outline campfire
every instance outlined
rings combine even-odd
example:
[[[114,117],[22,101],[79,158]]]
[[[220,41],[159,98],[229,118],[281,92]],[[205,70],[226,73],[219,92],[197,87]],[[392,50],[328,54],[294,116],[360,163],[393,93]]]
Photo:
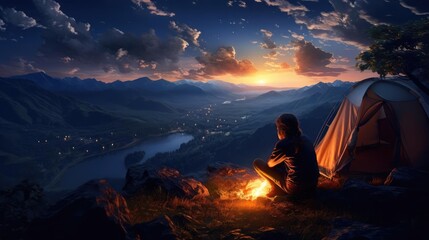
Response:
[[[267,180],[256,179],[256,180],[249,181],[248,183],[243,190],[241,190],[239,194],[238,193],[239,198],[247,200],[254,200],[261,196],[265,196],[270,190],[271,189],[270,185]]]

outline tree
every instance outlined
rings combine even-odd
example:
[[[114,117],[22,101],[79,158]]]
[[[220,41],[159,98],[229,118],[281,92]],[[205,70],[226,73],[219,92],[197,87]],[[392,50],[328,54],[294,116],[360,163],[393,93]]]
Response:
[[[387,25],[379,25],[370,30],[370,35],[373,40],[373,44],[369,48],[369,50],[360,53],[356,58],[357,62],[356,65],[361,71],[368,70],[378,73],[382,79],[388,74],[393,75],[405,75],[429,96],[429,89],[426,85],[422,83],[423,80],[427,81],[429,78],[429,19],[424,19],[399,26]]]

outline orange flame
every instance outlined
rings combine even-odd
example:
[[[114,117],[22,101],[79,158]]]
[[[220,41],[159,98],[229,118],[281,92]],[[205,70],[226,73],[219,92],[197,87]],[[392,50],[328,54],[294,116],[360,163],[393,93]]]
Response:
[[[267,180],[255,179],[257,180],[250,181],[246,186],[241,197],[243,199],[250,200],[254,200],[261,196],[265,196],[270,190],[271,188]]]

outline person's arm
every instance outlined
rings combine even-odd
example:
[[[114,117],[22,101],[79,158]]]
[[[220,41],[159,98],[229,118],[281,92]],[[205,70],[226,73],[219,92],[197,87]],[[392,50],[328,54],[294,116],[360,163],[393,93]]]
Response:
[[[269,167],[273,167],[281,163],[286,160],[290,159],[291,157],[286,156],[285,152],[284,151],[281,146],[281,144],[282,143],[278,142],[272,152],[269,159],[268,160],[267,164]]]

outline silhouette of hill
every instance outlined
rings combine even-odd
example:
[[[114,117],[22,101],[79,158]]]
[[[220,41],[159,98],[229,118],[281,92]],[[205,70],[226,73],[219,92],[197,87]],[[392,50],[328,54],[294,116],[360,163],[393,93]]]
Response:
[[[109,123],[117,118],[107,113],[100,108],[83,103],[71,98],[53,93],[40,88],[30,81],[26,80],[6,79],[0,78],[0,118],[9,123],[23,125],[33,125],[64,126],[71,126],[75,127],[96,125]]]

